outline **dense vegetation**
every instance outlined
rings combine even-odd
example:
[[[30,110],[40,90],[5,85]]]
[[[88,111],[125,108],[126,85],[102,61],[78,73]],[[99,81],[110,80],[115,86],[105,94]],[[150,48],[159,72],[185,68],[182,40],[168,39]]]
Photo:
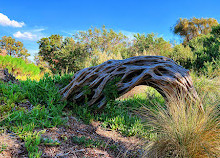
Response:
[[[41,69],[33,63],[28,62],[20,58],[15,58],[11,56],[7,55],[5,56],[1,56],[0,54],[0,69],[2,69],[7,68],[9,72],[16,76],[18,80],[19,79],[25,80],[28,78],[34,79],[37,80],[39,80],[41,76],[42,78]]]
[[[179,34],[184,39],[183,43],[174,45],[160,37],[152,33],[148,35],[136,33],[131,40],[120,32],[118,33],[112,30],[107,30],[103,25],[103,29],[92,28],[87,31],[82,31],[74,34],[73,37],[67,37],[64,39],[59,35],[52,35],[46,38],[42,38],[39,42],[39,54],[36,58],[38,64],[45,62],[49,63],[48,67],[55,73],[65,72],[75,72],[83,68],[97,65],[110,59],[125,59],[133,56],[146,55],[156,55],[165,56],[171,58],[183,66],[189,69],[193,69],[198,72],[205,73],[211,69],[217,69],[219,66],[220,54],[219,56],[220,25],[218,25],[217,21],[213,19],[198,19],[194,18],[189,20],[185,19],[180,19],[174,28],[174,33]],[[180,32],[181,28],[183,32]],[[189,37],[188,35],[193,35]]]
[[[147,153],[142,152],[141,156],[152,157],[156,155],[159,157],[220,157],[219,145],[220,139],[219,133],[220,127],[219,118],[220,98],[220,85],[219,81],[220,69],[220,25],[213,19],[194,19],[180,19],[175,26],[173,31],[183,37],[183,43],[174,45],[153,33],[149,34],[137,34],[131,39],[120,33],[104,28],[100,29],[94,28],[74,34],[74,36],[65,38],[59,35],[52,35],[39,40],[39,52],[35,59],[37,66],[27,61],[25,55],[19,55],[18,48],[9,53],[5,56],[0,56],[0,68],[6,68],[18,78],[20,82],[19,84],[6,83],[0,82],[0,132],[9,131],[22,139],[28,152],[29,157],[41,157],[42,153],[39,146],[43,144],[50,146],[59,145],[69,139],[73,142],[87,147],[103,149],[104,145],[107,150],[115,150],[119,146],[114,146],[100,140],[94,140],[90,137],[76,136],[70,138],[64,137],[61,142],[49,138],[43,140],[42,135],[46,128],[69,126],[69,117],[73,116],[87,124],[94,122],[99,122],[103,129],[114,130],[126,137],[133,137],[143,138],[151,143],[145,144]],[[106,88],[104,92],[108,101],[106,108],[99,112],[87,106],[87,100],[84,101],[84,106],[79,106],[71,102],[62,101],[58,91],[69,83],[74,72],[86,67],[97,65],[109,59],[123,59],[138,55],[159,55],[166,56],[171,58],[183,66],[191,70],[190,73],[193,79],[195,87],[201,99],[199,103],[182,100],[181,94],[178,100],[166,103],[163,98],[155,89],[148,87],[146,92],[127,99],[117,100],[117,87],[113,84]],[[12,41],[4,36],[1,41],[1,48],[7,49],[10,45],[2,44],[7,40]],[[197,104],[204,104],[205,112],[201,113],[198,108]],[[0,154],[7,145],[0,142]],[[84,88],[89,91],[88,87]],[[45,73],[43,77],[40,76]]]

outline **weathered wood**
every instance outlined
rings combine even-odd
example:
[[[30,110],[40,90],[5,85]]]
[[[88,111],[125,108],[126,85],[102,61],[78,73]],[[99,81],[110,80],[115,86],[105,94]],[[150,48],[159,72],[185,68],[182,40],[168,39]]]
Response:
[[[85,92],[84,87],[88,87],[91,91],[91,94],[87,95],[88,103],[89,106],[96,105],[100,108],[103,108],[106,104],[106,97],[103,92],[103,90],[107,83],[115,77],[121,77],[120,81],[116,85],[118,88],[118,92],[119,96],[124,94],[133,88],[138,85],[147,85],[153,87],[166,99],[167,94],[172,96],[178,95],[177,92],[182,92],[186,93],[188,97],[198,98],[197,94],[193,86],[192,80],[189,74],[188,70],[177,64],[172,60],[168,58],[161,56],[138,56],[122,60],[110,60],[103,63],[97,66],[86,68],[79,71],[74,75],[71,82],[67,86],[63,88],[60,92],[63,97],[63,99],[67,99],[77,103],[83,103],[85,99]]]

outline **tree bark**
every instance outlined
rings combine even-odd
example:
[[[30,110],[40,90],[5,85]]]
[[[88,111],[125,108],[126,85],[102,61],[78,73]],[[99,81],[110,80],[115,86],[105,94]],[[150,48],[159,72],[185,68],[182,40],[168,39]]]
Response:
[[[74,75],[71,82],[65,87],[61,89],[60,93],[64,100],[68,100],[72,101],[77,104],[84,103],[86,97],[88,101],[88,106],[96,106],[100,109],[104,107],[107,102],[105,93],[103,91],[105,87],[112,79],[116,77],[121,79],[116,83],[118,94],[118,96],[121,96],[129,91],[136,86],[141,85],[145,85],[150,86],[154,88],[167,100],[170,98],[167,96],[177,97],[181,94],[186,94],[185,97],[188,98],[198,99],[198,95],[193,86],[192,80],[187,69],[185,69],[172,60],[166,57],[160,56],[137,56],[122,60],[110,60],[103,63],[97,66],[86,68],[79,71]],[[90,90],[91,94],[85,94],[88,89]],[[201,107],[203,109],[202,104]]]

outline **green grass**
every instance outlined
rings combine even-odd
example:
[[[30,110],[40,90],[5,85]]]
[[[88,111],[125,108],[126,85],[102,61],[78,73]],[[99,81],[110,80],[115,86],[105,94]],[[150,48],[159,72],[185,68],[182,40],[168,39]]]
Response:
[[[85,102],[85,106],[79,106],[72,103],[61,101],[61,97],[59,94],[59,90],[68,84],[71,80],[72,74],[67,74],[50,76],[47,74],[38,81],[28,79],[24,81],[20,81],[20,84],[5,83],[1,82],[0,85],[0,127],[7,129],[24,140],[28,153],[29,157],[41,157],[42,152],[38,148],[39,144],[50,145],[59,145],[59,143],[51,139],[44,139],[40,136],[44,133],[44,128],[49,128],[61,125],[65,125],[66,120],[66,115],[63,111],[68,104],[68,110],[70,115],[74,115],[83,121],[88,124],[92,121],[99,121],[103,128],[117,131],[125,136],[134,136],[143,137],[148,140],[155,141],[162,137],[155,131],[155,127],[146,125],[138,111],[144,106],[154,111],[159,117],[160,109],[166,111],[164,98],[153,88],[148,87],[146,93],[135,95],[135,97],[122,100],[114,100],[117,96],[114,86],[112,92],[110,85],[105,93],[108,95],[107,91],[110,91],[114,98],[109,98],[109,101],[106,107],[101,111],[94,114],[94,110],[86,106],[86,99]],[[215,102],[219,108],[220,107],[219,100],[219,90],[218,79],[209,79],[203,75],[199,77],[194,74],[192,76],[194,80],[194,84],[200,96],[206,101],[204,105],[213,105]],[[78,144],[80,144],[86,147],[94,147],[103,148],[104,144],[102,141],[97,141],[83,137],[73,137],[72,141]],[[19,105],[26,104],[27,100],[34,106],[28,108],[22,107]],[[156,107],[161,104],[160,108]],[[113,146],[108,148],[114,148]]]
[[[118,131],[124,135],[126,136],[130,136],[139,135],[147,137],[151,137],[151,134],[147,131],[149,130],[145,129],[143,125],[140,117],[135,114],[135,111],[141,107],[145,105],[149,106],[150,107],[154,107],[154,103],[158,102],[162,104],[164,104],[164,100],[160,94],[154,89],[150,87],[148,87],[147,92],[142,94],[137,95],[133,98],[121,100],[110,101],[104,109],[100,112],[96,114],[93,113],[93,110],[88,107],[83,107],[83,108],[77,105],[73,104],[72,107],[72,111],[75,115],[86,123],[88,124],[92,121],[100,121],[102,125],[102,127]]]

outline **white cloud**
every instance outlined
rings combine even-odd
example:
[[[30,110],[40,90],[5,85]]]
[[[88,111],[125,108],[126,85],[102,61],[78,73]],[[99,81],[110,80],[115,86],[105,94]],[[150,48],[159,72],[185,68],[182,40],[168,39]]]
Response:
[[[19,31],[15,33],[12,35],[16,38],[27,40],[31,40],[35,41],[40,39],[41,37],[41,36],[37,34],[33,34],[32,32],[23,32],[23,33]]]
[[[21,27],[25,25],[25,23],[23,22],[18,22],[14,20],[10,20],[7,16],[1,13],[0,14],[0,25],[5,26],[17,27]]]
[[[38,29],[33,29],[33,32],[41,32],[47,29],[43,28],[40,28]]]

